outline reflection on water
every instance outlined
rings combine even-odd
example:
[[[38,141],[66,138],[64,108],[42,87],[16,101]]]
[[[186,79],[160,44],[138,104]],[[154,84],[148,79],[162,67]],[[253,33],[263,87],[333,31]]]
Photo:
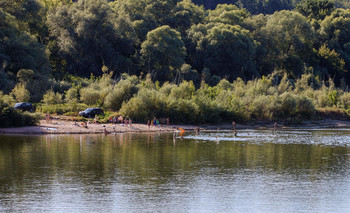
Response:
[[[350,130],[328,129],[330,130],[293,130],[287,131],[251,130],[239,131],[237,138],[229,131],[202,132],[197,136],[193,133],[188,133],[183,138],[175,137],[171,134],[136,134],[94,135],[0,136],[0,211],[19,212],[129,212],[279,212],[348,212],[350,208],[349,198],[350,194]]]

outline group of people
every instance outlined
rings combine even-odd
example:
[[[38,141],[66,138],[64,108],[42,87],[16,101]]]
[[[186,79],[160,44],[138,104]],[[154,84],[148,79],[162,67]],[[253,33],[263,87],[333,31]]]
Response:
[[[159,119],[158,120],[155,116],[153,120],[148,120],[147,125],[150,130],[151,125],[152,126],[155,126],[160,127],[161,125]],[[170,120],[168,116],[165,120],[166,124],[167,125],[171,124],[170,123]]]
[[[120,117],[113,116],[115,117],[110,117],[109,119],[109,123],[114,124],[124,124],[125,126],[129,125],[130,126],[132,125],[132,121],[131,118],[123,118],[123,116],[118,116]]]

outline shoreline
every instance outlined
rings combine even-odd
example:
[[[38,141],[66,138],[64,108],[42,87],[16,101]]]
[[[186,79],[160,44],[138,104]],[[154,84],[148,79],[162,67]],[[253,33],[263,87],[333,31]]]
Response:
[[[57,134],[105,134],[105,129],[108,135],[110,133],[139,133],[162,132],[175,132],[178,128],[182,128],[187,131],[194,131],[197,126],[202,130],[232,130],[232,124],[227,123],[219,124],[188,125],[173,125],[157,127],[153,126],[148,128],[147,124],[134,124],[130,127],[123,124],[88,124],[88,128],[84,128],[81,124],[75,125],[73,121],[57,120],[53,120],[48,123],[44,120],[41,120],[39,126],[30,126],[11,128],[0,128],[0,134],[7,134],[34,135]],[[301,124],[290,125],[285,122],[277,122],[277,129],[300,129],[331,128],[350,128],[350,121],[326,119],[324,120],[310,121],[306,121]],[[253,122],[249,122],[240,124],[238,123],[236,127],[237,130],[250,129],[273,129],[274,122],[266,122],[257,121]]]

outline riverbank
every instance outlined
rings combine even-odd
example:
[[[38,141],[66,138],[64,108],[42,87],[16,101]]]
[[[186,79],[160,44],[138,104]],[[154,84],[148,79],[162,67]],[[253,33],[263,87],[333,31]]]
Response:
[[[13,128],[0,128],[0,134],[90,134],[115,133],[138,132],[157,132],[159,131],[172,132],[176,130],[176,127],[166,126],[157,127],[153,126],[149,127],[144,124],[134,124],[130,125],[118,124],[114,125],[110,124],[98,124],[88,123],[86,128],[81,122],[77,122],[61,120],[53,120],[49,122],[45,120],[41,120],[39,126],[32,126]]]
[[[88,124],[86,129],[81,123],[76,123],[72,121],[58,120],[53,120],[49,122],[41,120],[39,126],[32,126],[13,128],[0,128],[0,134],[92,134],[115,133],[123,133],[160,132],[158,131],[167,132],[173,132],[180,128],[190,131],[195,129],[197,126],[193,125],[173,125],[157,127],[153,126],[148,127],[146,124],[132,124],[131,126],[122,124],[113,125],[111,124]],[[282,129],[294,128],[301,129],[324,128],[350,128],[350,121],[337,120],[325,119],[327,120],[308,121],[298,124],[289,124],[285,122],[277,122],[277,128]],[[265,122],[258,121],[254,122],[249,122],[242,124],[237,124],[236,126],[237,130],[242,129],[273,129],[274,122]],[[203,125],[199,126],[201,130],[232,129],[232,124],[226,123],[227,124]]]

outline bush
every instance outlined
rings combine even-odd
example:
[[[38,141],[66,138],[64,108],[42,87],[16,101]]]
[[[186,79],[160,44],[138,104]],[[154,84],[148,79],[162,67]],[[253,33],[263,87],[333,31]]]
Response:
[[[12,127],[29,126],[33,126],[38,124],[40,119],[37,115],[33,115],[28,113],[23,113],[14,109],[13,107],[10,107],[5,103],[1,100],[0,101],[0,126],[1,128]]]
[[[49,90],[43,95],[43,99],[42,101],[47,105],[61,104],[62,102],[62,94],[58,93],[59,92],[55,93],[54,94],[53,90]]]
[[[350,107],[350,93],[345,93],[341,95],[340,98],[340,103],[341,107],[346,108],[344,109],[349,109]]]
[[[273,110],[273,105],[274,105],[271,99],[273,98],[270,96],[259,96],[253,101],[252,106],[252,116],[257,119],[262,120],[272,120]]]
[[[174,101],[173,101],[168,104],[168,114],[170,119],[175,123],[192,123],[196,122],[197,117],[199,113],[199,107],[195,104],[193,100],[187,100],[182,99]]]
[[[121,107],[120,112],[122,115],[127,116],[131,118],[136,121],[140,121],[144,122],[155,117],[167,117],[165,98],[161,96],[161,95],[158,91],[150,89],[142,88],[135,97],[131,98],[129,102],[124,102]]]
[[[58,104],[50,105],[42,104],[37,106],[36,109],[39,112],[45,113],[62,115],[67,113],[71,113],[75,115],[77,115],[78,112],[81,111],[85,110],[88,106],[85,104],[78,103],[72,102],[74,103],[66,104]]]
[[[308,98],[304,96],[298,96],[297,101],[297,114],[299,118],[304,119],[308,119],[312,118],[315,114],[316,111],[314,106],[311,100]]]
[[[18,102],[28,102],[30,99],[30,93],[26,88],[26,84],[24,83],[18,83],[12,91],[12,93],[15,97]]]
[[[68,103],[74,103],[78,102],[79,91],[78,87],[72,86],[74,87],[72,87],[65,92],[65,101]]]
[[[81,101],[86,104],[90,106],[97,105],[99,103],[100,99],[100,93],[99,91],[92,88],[86,87],[88,88],[85,88],[81,89]]]
[[[279,97],[278,102],[278,109],[276,112],[276,117],[279,118],[290,118],[296,115],[296,111],[297,103],[296,96],[290,92],[285,92]]]
[[[119,81],[115,86],[107,95],[105,101],[105,106],[109,109],[115,110],[119,110],[121,107],[123,102],[125,101],[129,101],[133,96],[133,95],[137,93],[138,89],[136,85],[131,78],[134,78],[132,77],[127,78],[129,79]]]

